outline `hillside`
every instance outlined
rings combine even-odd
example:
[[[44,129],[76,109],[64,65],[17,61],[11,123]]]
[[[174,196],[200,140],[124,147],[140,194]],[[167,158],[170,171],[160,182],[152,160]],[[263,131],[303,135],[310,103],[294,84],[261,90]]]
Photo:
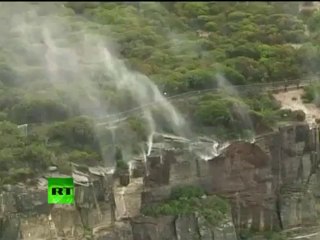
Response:
[[[319,49],[317,42],[320,24],[318,13],[298,14],[298,3],[236,3],[198,2],[182,3],[178,2],[162,3],[89,3],[54,3],[47,5],[37,3],[1,4],[0,71],[0,130],[2,135],[0,149],[0,183],[7,183],[25,179],[36,174],[51,165],[57,165],[61,171],[70,172],[70,162],[89,165],[103,162],[108,165],[114,165],[116,160],[126,161],[146,147],[142,143],[151,140],[154,132],[166,132],[193,137],[204,133],[219,140],[252,136],[269,130],[281,121],[301,120],[296,113],[282,110],[272,96],[258,91],[242,94],[231,88],[236,85],[304,79],[318,73]],[[106,116],[135,108],[155,101],[163,101],[158,107],[148,106],[139,116],[135,115],[122,122],[120,127],[103,125]],[[222,89],[216,93],[190,99],[177,103],[177,111],[165,98],[176,94],[216,87]],[[313,101],[314,93],[309,89],[309,101]],[[310,34],[305,31],[307,24]]]
[[[0,240],[36,239],[155,240],[258,240],[319,239],[320,153],[320,97],[319,69],[320,11],[305,3],[304,11],[296,2],[101,2],[22,3],[0,3]],[[48,204],[48,178],[72,176],[75,187],[74,205]]]

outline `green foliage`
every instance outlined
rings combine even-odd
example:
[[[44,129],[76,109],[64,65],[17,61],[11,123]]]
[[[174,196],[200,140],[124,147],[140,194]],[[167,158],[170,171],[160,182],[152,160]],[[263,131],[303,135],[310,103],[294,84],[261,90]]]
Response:
[[[129,166],[127,162],[123,159],[122,152],[120,148],[121,147],[116,147],[115,150],[115,154],[116,166],[117,172],[127,171],[129,170]]]
[[[226,124],[230,119],[231,118],[229,109],[232,103],[232,99],[224,99],[214,95],[211,99],[204,98],[199,104],[199,106],[197,110],[196,115],[203,124],[209,125],[213,125]]]
[[[34,172],[32,169],[28,168],[12,168],[11,170],[10,168],[9,174],[5,176],[1,176],[4,178],[0,180],[0,184],[7,184],[19,182],[23,182],[27,180],[29,177],[29,179],[35,176]]]
[[[284,77],[289,79],[298,77],[300,73],[296,69],[296,65],[289,68],[284,64],[280,64],[285,59],[276,52],[267,67],[266,60],[260,61],[261,55],[259,48],[261,42],[269,45],[272,50],[280,51],[284,46],[277,46],[273,44],[284,43],[300,43],[306,40],[301,31],[304,31],[303,22],[299,20],[292,14],[287,14],[289,7],[275,4],[257,3],[250,3],[245,8],[243,4],[203,3],[172,3],[169,9],[167,4],[144,3],[140,5],[141,15],[133,6],[107,4],[94,8],[91,12],[95,20],[101,23],[113,24],[112,28],[117,32],[115,39],[120,45],[122,55],[130,59],[131,64],[146,74],[161,75],[162,81],[166,81],[167,75],[166,70],[174,71],[192,64],[197,57],[204,60],[203,56],[209,51],[219,49],[219,54],[225,54],[227,58],[240,57],[245,57],[256,61],[252,67],[248,61],[249,68],[258,69],[261,74],[245,75],[234,66],[220,70],[234,84],[243,84],[253,78],[255,81],[265,77],[264,73],[266,68],[271,72],[276,68],[276,74],[268,76],[268,81],[274,81]],[[170,79],[166,84],[171,89],[165,89],[169,92],[175,88],[180,92],[202,87],[208,85],[215,85],[207,78],[214,72],[209,70],[190,73],[186,71],[185,76],[180,76]],[[166,37],[169,24],[176,35],[170,36],[170,41],[180,43],[173,49],[164,48],[164,43],[168,41]],[[216,31],[207,39],[197,39],[193,32],[202,29],[208,31]],[[199,61],[200,65],[210,65],[212,60],[221,58],[215,54],[205,58],[205,62]],[[115,15],[119,16],[126,15],[130,21],[131,27],[127,30],[128,21],[116,21]],[[177,56],[172,57],[171,50],[186,49]],[[294,51],[285,58],[289,61],[295,58]],[[199,64],[195,62],[191,70],[198,70]],[[176,20],[175,26],[171,26],[172,17]],[[178,35],[180,31],[184,31],[184,36]],[[230,48],[224,48],[227,42]],[[99,18],[103,15],[106,19]],[[184,79],[189,84],[184,84]]]
[[[264,82],[266,79],[268,75],[267,70],[265,66],[261,65],[256,61],[250,58],[240,56],[242,57],[238,57],[230,59],[226,61],[226,64],[234,69],[236,69],[239,73],[243,75],[247,82],[247,83],[252,82]]]
[[[278,232],[274,232],[268,231],[269,232],[265,232],[264,235],[267,240],[286,240],[286,237],[282,234]]]
[[[306,115],[304,111],[300,110],[296,110],[295,112],[294,110],[294,115],[296,120],[301,122],[305,121],[306,117]]]
[[[308,43],[308,44],[301,45],[303,46],[297,51],[297,59],[300,64],[303,71],[303,72],[308,73],[317,73],[319,72],[319,68],[318,68],[320,61],[319,55],[320,51],[320,50],[319,46],[312,44]]]
[[[254,59],[255,60],[261,59],[260,58],[260,52],[256,45],[247,43],[247,44],[234,47],[231,49],[227,49],[226,52],[228,58],[240,57],[241,56]]]
[[[128,163],[125,161],[121,159],[120,159],[116,161],[116,167],[117,171],[123,171],[123,170],[127,171],[129,168]]]
[[[319,13],[310,13],[310,16],[299,16],[297,3],[250,2],[246,4],[233,2],[186,2],[104,3],[100,2],[72,3],[64,3],[65,10],[56,16],[55,20],[69,23],[67,33],[75,43],[81,30],[96,34],[114,43],[121,59],[132,69],[147,75],[164,92],[169,96],[186,92],[215,88],[226,82],[237,85],[295,79],[319,73],[320,51],[318,44],[320,37]],[[115,131],[96,126],[93,120],[79,115],[84,112],[95,114],[97,109],[94,100],[87,96],[86,86],[82,89],[58,89],[52,85],[40,64],[29,52],[31,44],[21,44],[14,32],[3,29],[5,49],[0,49],[0,132],[2,136],[0,143],[0,161],[4,169],[0,174],[5,177],[17,165],[17,178],[27,177],[30,168],[34,172],[42,170],[53,160],[62,169],[68,170],[70,161],[82,164],[88,164],[100,159],[107,154],[114,145],[126,145],[132,151],[140,151],[140,143],[148,138],[148,123],[140,117],[130,117]],[[270,95],[245,94],[236,92],[220,92],[208,96],[185,99],[183,112],[187,119],[200,128],[213,128],[217,136],[234,138],[251,135],[257,126],[274,126],[278,121],[297,120],[297,114],[289,111],[279,110],[279,106]],[[110,86],[108,80],[104,75],[90,67],[88,71],[94,75],[94,81],[99,87],[96,92],[102,96],[110,106],[123,111],[136,106],[131,96],[126,92],[118,91]],[[318,94],[320,90],[318,86],[306,87],[305,101],[319,102]],[[164,131],[171,131],[169,125],[155,109],[154,114]],[[116,157],[119,168],[127,168],[126,160],[119,153]],[[28,137],[23,136],[22,132],[14,124],[28,124]],[[42,8],[40,15],[53,14],[48,9]],[[304,27],[306,22],[312,35],[306,35]],[[59,36],[58,46],[65,44],[63,36]],[[12,53],[19,54],[19,63]],[[301,44],[301,48],[290,46],[293,44]],[[41,126],[33,127],[33,123]]]
[[[242,240],[249,240],[253,238],[254,237],[259,236],[260,238],[258,239],[269,240],[285,240],[287,239],[284,234],[283,234],[279,232],[269,231],[261,232],[257,232],[252,230],[246,229],[242,229],[239,234],[239,238]]]
[[[307,103],[313,102],[317,105],[319,106],[320,104],[320,94],[319,96],[320,90],[320,85],[318,84],[315,84],[308,86],[304,88],[304,93],[302,97],[303,101]]]
[[[29,161],[30,164],[29,164],[32,168],[33,169],[37,168],[44,169],[49,165],[51,157],[51,153],[48,151],[44,145],[45,144],[41,144],[37,143],[39,144],[32,144],[28,146],[26,146],[24,150],[21,154],[20,157],[22,161]]]
[[[94,152],[88,152],[76,150],[74,150],[67,155],[67,162],[72,162],[78,164],[89,165],[100,160],[100,155]]]
[[[0,177],[6,179],[5,182],[8,182],[30,176],[37,172],[45,170],[51,161],[51,153],[39,139],[32,139],[32,140],[28,137],[23,136],[17,126],[9,122],[3,121],[0,124],[0,132],[1,136],[0,149],[0,162],[1,168],[0,173]]]
[[[123,158],[121,150],[119,147],[116,147],[115,156],[116,161],[124,160],[123,159]]]
[[[20,124],[25,123],[31,123],[48,122],[65,120],[68,116],[68,112],[66,107],[62,104],[51,100],[41,99],[34,99],[29,101],[20,103],[15,105],[10,112],[11,117],[13,121]]]
[[[237,22],[251,17],[251,14],[245,12],[239,11],[233,11],[235,12],[230,12],[232,13],[228,14],[228,19],[229,21],[233,21]]]
[[[138,138],[139,141],[144,140],[147,138],[147,132],[144,121],[136,117],[129,117],[127,121],[130,129],[135,133],[137,134]]]
[[[16,84],[17,82],[17,75],[15,71],[7,64],[9,63],[1,62],[0,63],[0,79],[1,83],[8,86],[12,86]]]
[[[259,94],[257,89],[252,92],[242,96],[236,96],[237,92],[236,91],[226,94],[227,93],[208,94],[200,98],[195,102],[196,106],[194,110],[196,122],[195,123],[199,126],[211,127],[213,132],[217,137],[225,139],[242,138],[250,138],[254,135],[253,132],[257,129],[261,129],[258,131],[268,131],[280,121],[297,121],[297,114],[290,112],[287,113],[280,109],[279,103],[273,98],[271,94]]]
[[[186,186],[184,187],[178,187],[173,189],[171,193],[171,199],[173,199],[177,200],[185,198],[189,199],[192,198],[200,198],[205,195],[205,191],[201,188],[193,186]]]
[[[78,117],[72,118],[64,122],[58,123],[51,127],[48,132],[49,141],[58,142],[62,143],[66,148],[77,149],[95,149],[96,147],[95,135],[94,128],[94,124],[92,120],[86,117]]]
[[[245,102],[249,105],[252,110],[257,111],[261,111],[265,109],[276,110],[280,108],[281,107],[279,103],[273,98],[271,94],[259,94],[255,93],[245,100]]]
[[[308,29],[313,32],[320,31],[320,16],[319,12],[314,13],[307,21]]]
[[[221,224],[222,221],[226,219],[226,215],[229,210],[229,206],[227,201],[219,197],[215,196],[205,196],[203,190],[198,188],[194,187],[187,186],[176,189],[172,192],[171,199],[165,202],[143,208],[142,213],[146,215],[156,216],[163,215],[187,215],[192,214],[196,212],[203,216],[209,223],[214,224]]]
[[[215,77],[215,72],[213,72],[209,70],[200,69],[196,69],[186,73],[185,75],[184,73],[184,80],[182,81],[185,81],[189,89],[195,90],[199,90],[209,88],[209,89],[212,88],[216,87],[217,85]]]
[[[231,84],[236,85],[241,85],[246,83],[245,77],[240,73],[232,68],[225,66],[226,67],[221,67],[221,73]]]
[[[7,120],[7,113],[3,112],[0,112],[0,121],[4,121]]]

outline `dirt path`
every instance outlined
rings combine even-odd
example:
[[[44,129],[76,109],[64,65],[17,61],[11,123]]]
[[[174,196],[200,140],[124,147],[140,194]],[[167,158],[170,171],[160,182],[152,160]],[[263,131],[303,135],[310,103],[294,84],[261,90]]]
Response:
[[[281,92],[273,95],[277,101],[278,100],[281,104],[283,109],[300,110],[301,110],[305,112],[306,116],[306,121],[311,125],[315,123],[315,119],[319,118],[320,120],[320,108],[318,108],[315,104],[311,103],[306,104],[302,101],[301,97],[305,90],[301,89],[295,89],[293,90],[289,90],[286,92]]]

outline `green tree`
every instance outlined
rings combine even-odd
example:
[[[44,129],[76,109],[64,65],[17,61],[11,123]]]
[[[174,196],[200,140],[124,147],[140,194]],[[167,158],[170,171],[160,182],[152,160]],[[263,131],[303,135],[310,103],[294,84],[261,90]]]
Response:
[[[185,80],[187,83],[189,89],[195,90],[199,90],[209,88],[213,88],[217,87],[216,73],[215,72],[211,70],[201,69],[196,69],[198,70],[193,70],[189,72],[187,72],[184,76]]]
[[[259,60],[261,56],[260,57],[260,52],[257,48],[255,44],[251,44],[247,43],[248,44],[238,46],[231,49],[226,50],[226,54],[228,58],[232,58],[241,56],[251,58],[255,60]]]
[[[254,60],[247,57],[235,57],[237,58],[230,59],[226,61],[227,66],[231,67],[231,68],[236,70],[238,72],[243,75],[247,82],[264,82],[266,79],[268,75],[266,67],[260,63]]]
[[[221,74],[232,84],[237,85],[245,84],[246,82],[246,81],[243,75],[237,71],[232,68],[225,66],[221,66],[219,69]]]
[[[21,102],[13,106],[13,107],[9,114],[10,114],[11,119],[18,123],[31,123],[48,122],[64,120],[68,117],[68,110],[66,106],[60,103],[56,102],[52,100],[42,99],[33,99]]]
[[[19,158],[20,161],[25,162],[26,162],[29,168],[34,169],[44,170],[50,164],[51,160],[51,152],[46,148],[44,144],[32,144],[28,146],[26,146],[21,155]]]
[[[315,12],[317,13],[312,14],[312,16],[308,19],[307,24],[309,30],[313,32],[319,31],[320,29],[320,14],[319,12]]]
[[[86,117],[75,117],[64,122],[56,124],[49,129],[48,133],[49,141],[57,141],[62,143],[67,148],[81,149],[81,150],[89,148],[90,149],[96,149],[97,147],[95,139],[95,135],[94,124],[92,120]]]
[[[228,100],[224,98],[220,99],[214,98],[215,99],[209,100],[200,101],[197,110],[196,115],[200,122],[205,125],[212,126],[219,125],[223,125],[227,126],[231,119],[230,110],[231,102]]]

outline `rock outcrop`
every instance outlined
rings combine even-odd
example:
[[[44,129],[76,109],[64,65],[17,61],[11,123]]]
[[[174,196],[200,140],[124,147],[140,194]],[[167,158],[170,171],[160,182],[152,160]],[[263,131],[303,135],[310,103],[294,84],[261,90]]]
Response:
[[[243,229],[250,229],[256,231],[282,230],[302,226],[317,225],[319,194],[319,130],[315,128],[311,129],[305,124],[299,124],[291,126],[282,127],[277,131],[259,137],[252,143],[239,141],[231,143],[221,155],[206,162],[195,157],[185,161],[177,156],[170,156],[170,174],[167,180],[168,184],[158,182],[157,188],[148,188],[143,192],[142,205],[167,199],[170,193],[170,189],[176,185],[191,184],[204,187],[210,194],[217,194],[227,197],[231,201],[233,212],[233,221],[238,233]],[[168,168],[168,164],[164,162],[160,168],[157,164],[157,169]]]
[[[73,174],[76,185],[76,195],[75,204],[70,206],[60,205],[47,205],[46,177],[39,179],[38,186],[28,186],[21,184],[14,186],[4,186],[0,195],[0,240],[30,239],[35,240],[59,239],[136,240],[186,240],[190,239],[207,240],[236,240],[240,232],[244,229],[258,231],[288,230],[303,226],[317,229],[318,210],[320,193],[319,146],[319,132],[318,128],[310,129],[305,123],[281,128],[277,131],[257,137],[254,142],[235,141],[225,148],[220,155],[208,160],[201,159],[187,147],[186,143],[177,144],[175,149],[162,149],[153,152],[145,160],[136,158],[130,168],[131,176],[127,186],[121,186],[118,179],[107,169],[98,167],[80,171],[76,169]],[[220,195],[228,198],[232,210],[228,216],[229,220],[214,226],[209,225],[197,212],[192,215],[148,217],[140,213],[140,208],[168,200],[173,187],[191,185],[202,187],[210,195]],[[318,236],[316,231],[310,233]]]

